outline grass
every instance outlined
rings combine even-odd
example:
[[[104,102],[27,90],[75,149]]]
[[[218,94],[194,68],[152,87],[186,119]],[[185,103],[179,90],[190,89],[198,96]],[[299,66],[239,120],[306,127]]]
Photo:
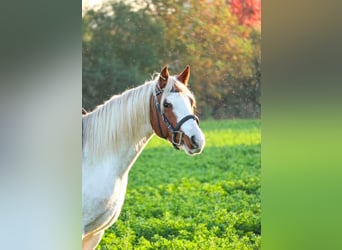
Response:
[[[105,234],[97,249],[235,249],[260,249],[261,235],[260,174],[260,147],[261,137],[259,120],[238,120],[226,121],[205,121],[200,125],[206,137],[206,147],[202,154],[194,157],[187,156],[183,151],[174,150],[170,144],[156,137],[152,139],[135,164],[130,173],[126,199],[119,219]]]

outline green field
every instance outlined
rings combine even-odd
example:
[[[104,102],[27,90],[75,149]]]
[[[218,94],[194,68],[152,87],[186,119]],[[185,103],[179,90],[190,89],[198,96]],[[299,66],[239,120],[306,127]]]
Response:
[[[200,125],[206,137],[206,146],[202,154],[194,157],[187,156],[184,151],[177,151],[168,143],[155,136],[146,147],[130,172],[126,198],[121,214],[118,220],[105,234],[97,249],[204,249],[260,249],[261,239],[261,209],[260,192],[261,186],[260,149],[261,145],[260,120],[228,120],[224,121],[203,121]]]

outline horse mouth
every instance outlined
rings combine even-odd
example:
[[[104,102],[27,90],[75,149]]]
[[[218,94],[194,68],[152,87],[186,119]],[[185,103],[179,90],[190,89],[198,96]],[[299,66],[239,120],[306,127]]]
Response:
[[[190,149],[189,147],[184,144],[183,147],[184,150],[188,155],[193,156],[200,154],[201,154],[202,151],[204,147],[199,147]]]

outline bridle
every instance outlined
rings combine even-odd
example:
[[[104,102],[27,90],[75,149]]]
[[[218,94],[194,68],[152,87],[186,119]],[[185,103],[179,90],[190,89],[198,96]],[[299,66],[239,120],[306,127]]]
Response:
[[[172,133],[172,145],[173,145],[175,149],[179,150],[180,148],[179,147],[184,143],[183,136],[184,132],[180,131],[181,126],[189,119],[194,119],[199,125],[199,118],[196,116],[191,114],[184,117],[176,124],[176,127],[173,127],[173,126],[167,118],[161,108],[160,103],[157,96],[163,93],[163,89],[159,89],[155,91],[154,90],[153,95],[156,118],[159,132],[161,137],[167,140],[167,136],[164,136],[160,124],[160,120],[158,115],[158,111],[161,116],[163,121],[167,127]],[[178,142],[176,141],[177,134],[179,135],[179,139]],[[177,91],[173,90],[171,92],[177,93]]]

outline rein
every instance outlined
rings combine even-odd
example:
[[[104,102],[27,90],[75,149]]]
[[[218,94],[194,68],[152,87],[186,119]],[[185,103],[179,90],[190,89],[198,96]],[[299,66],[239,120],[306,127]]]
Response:
[[[176,124],[176,127],[173,127],[169,120],[168,120],[166,116],[161,109],[157,96],[163,93],[163,89],[158,89],[158,92],[154,91],[153,93],[155,110],[157,123],[159,132],[162,138],[167,139],[167,138],[163,133],[160,124],[160,120],[158,114],[159,111],[163,121],[167,127],[172,133],[172,145],[173,145],[175,149],[179,150],[181,148],[179,148],[183,143],[183,134],[184,134],[180,129],[183,124],[190,119],[194,119],[199,125],[199,120],[197,116],[191,114],[184,117]],[[179,135],[179,139],[177,143],[176,139],[177,133]],[[176,91],[170,91],[173,92],[178,92]]]

